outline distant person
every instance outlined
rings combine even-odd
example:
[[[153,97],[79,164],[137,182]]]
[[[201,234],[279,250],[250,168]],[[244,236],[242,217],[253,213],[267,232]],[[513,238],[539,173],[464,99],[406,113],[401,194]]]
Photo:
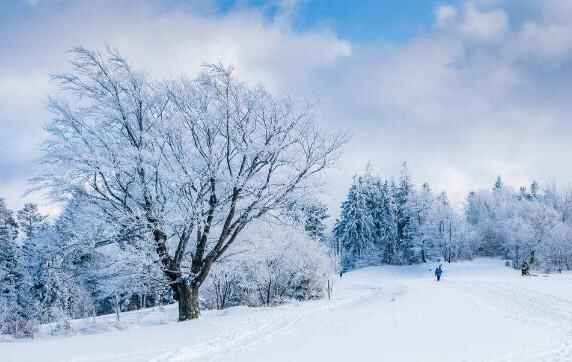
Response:
[[[522,264],[521,269],[522,276],[527,276],[529,275],[529,271],[530,267],[528,263],[525,260]]]
[[[441,276],[443,272],[441,263],[435,270],[435,274],[437,281],[440,281]]]

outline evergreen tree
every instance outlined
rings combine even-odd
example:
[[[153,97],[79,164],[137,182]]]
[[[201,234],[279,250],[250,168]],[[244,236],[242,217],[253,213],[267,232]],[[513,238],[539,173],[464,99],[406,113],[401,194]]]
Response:
[[[493,191],[499,192],[499,191],[503,190],[504,186],[501,176],[497,176],[493,187]]]
[[[380,181],[377,188],[377,201],[373,210],[377,226],[376,231],[378,235],[378,239],[377,246],[381,252],[383,262],[388,264],[393,262],[396,248],[397,232],[397,224],[396,219],[397,215],[393,189],[395,188],[386,181],[382,182]]]
[[[22,209],[17,212],[17,218],[20,229],[26,239],[32,239],[41,230],[45,223],[47,216],[41,215],[36,204],[30,203],[26,203]]]
[[[415,242],[416,247],[419,251],[421,262],[426,263],[430,257],[432,246],[432,231],[431,229],[432,225],[431,215],[433,208],[434,198],[429,183],[424,183],[418,197],[415,209],[416,223],[418,227]]]
[[[409,172],[405,162],[402,167],[399,183],[395,191],[395,199],[397,211],[397,247],[399,251],[398,259],[394,261],[398,264],[417,262],[419,256],[413,242],[415,238],[416,228],[416,219],[414,214],[415,200],[414,190],[410,180]]]
[[[537,181],[533,181],[530,186],[530,198],[533,199],[538,199],[540,190],[540,187]]]
[[[472,225],[475,225],[479,223],[481,214],[480,205],[478,198],[477,193],[473,191],[468,193],[465,209],[465,217],[467,222]]]
[[[21,251],[16,241],[18,234],[18,225],[13,215],[12,210],[8,209],[4,200],[0,198],[0,333],[6,333],[18,335],[22,333],[27,334],[26,330],[22,328],[22,324],[26,319],[26,314],[19,299],[19,288],[22,282],[22,275],[20,265],[20,257]]]
[[[342,268],[347,269],[353,268],[360,259],[367,258],[374,249],[374,242],[376,233],[375,222],[371,210],[367,207],[370,203],[367,198],[368,194],[367,189],[368,187],[367,178],[359,177],[354,177],[354,181],[350,188],[347,198],[341,205],[341,214],[334,230],[335,237],[341,247],[341,255]]]
[[[528,191],[526,187],[527,186],[521,186],[519,190],[519,194],[517,197],[519,201],[526,200],[530,200],[532,197],[530,193]]]
[[[4,242],[9,241],[14,241],[18,236],[18,224],[14,218],[12,210],[8,209],[4,199],[0,197],[0,241]]]
[[[367,172],[359,177],[355,177],[347,198],[342,205],[342,212],[334,230],[334,238],[341,247],[343,264],[346,269],[366,264],[409,264],[423,262],[437,258],[452,260],[462,257],[472,257],[472,251],[467,240],[467,230],[464,219],[456,218],[445,192],[435,199],[428,184],[424,184],[419,193],[415,190],[405,163],[398,182],[383,180]]]
[[[326,206],[318,202],[314,202],[305,206],[303,210],[305,220],[304,221],[304,228],[306,232],[313,240],[317,240],[325,242],[326,238],[326,226],[325,222],[329,217],[328,212]]]
[[[441,192],[436,199],[439,209],[439,247],[441,251],[441,255],[449,264],[455,256],[454,250],[455,248],[455,240],[453,240],[453,229],[454,215],[450,206],[449,200],[446,192]]]
[[[17,212],[17,218],[19,226],[24,238],[22,242],[22,251],[20,261],[20,266],[22,278],[19,288],[19,296],[21,301],[21,305],[25,306],[28,317],[32,320],[37,320],[40,314],[39,297],[38,291],[43,287],[39,283],[38,278],[44,252],[44,234],[47,230],[48,226],[46,222],[47,216],[40,214],[37,205],[30,203],[26,203],[23,208]]]

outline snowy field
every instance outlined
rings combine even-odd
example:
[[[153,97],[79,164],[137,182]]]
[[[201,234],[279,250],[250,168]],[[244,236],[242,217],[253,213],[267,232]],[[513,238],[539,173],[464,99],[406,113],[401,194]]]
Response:
[[[515,271],[505,267],[500,260],[479,259],[445,266],[444,281],[435,283],[430,266],[368,268],[349,273],[336,282],[334,299],[285,305],[277,308],[233,308],[223,311],[205,312],[200,320],[181,323],[174,322],[176,315],[174,308],[148,310],[123,314],[122,323],[117,327],[112,315],[92,320],[74,321],[75,336],[58,337],[44,336],[34,340],[0,343],[0,362],[129,361],[177,362],[188,361],[455,361],[572,361],[572,274],[541,275],[524,279]]]

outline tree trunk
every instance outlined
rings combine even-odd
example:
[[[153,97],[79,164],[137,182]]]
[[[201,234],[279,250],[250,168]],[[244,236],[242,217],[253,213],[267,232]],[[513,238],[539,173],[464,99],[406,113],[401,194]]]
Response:
[[[114,307],[116,315],[116,321],[119,322],[120,320],[120,306],[119,297],[116,295],[115,294],[113,299],[114,303]]]
[[[520,263],[519,246],[517,245],[516,244],[515,249],[514,263],[513,267],[516,269],[520,268]]]
[[[200,317],[199,300],[199,286],[189,286],[184,283],[178,283],[173,286],[175,287],[177,296],[179,308],[179,321],[184,321],[192,319],[196,319]]]

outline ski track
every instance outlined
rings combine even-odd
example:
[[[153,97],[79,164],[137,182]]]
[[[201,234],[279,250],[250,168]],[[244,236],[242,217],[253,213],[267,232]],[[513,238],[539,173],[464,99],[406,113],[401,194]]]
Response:
[[[299,313],[278,314],[272,319],[257,327],[245,332],[238,332],[237,330],[244,331],[244,329],[250,327],[248,323],[235,330],[208,343],[182,348],[174,352],[168,352],[149,361],[152,362],[218,361],[227,358],[232,353],[239,352],[243,350],[255,348],[257,345],[270,342],[275,335],[293,330],[297,323],[309,315],[339,308],[355,306],[377,298],[381,292],[381,288],[373,288],[367,285],[355,288],[366,290],[362,295],[354,299],[342,299],[325,305],[321,303],[308,308],[300,308]]]
[[[545,293],[539,290],[531,290],[526,287],[515,288],[514,284],[499,282],[474,282],[469,286],[457,283],[456,288],[461,291],[481,300],[482,303],[487,303],[492,307],[500,311],[509,319],[515,319],[530,325],[558,331],[562,334],[561,340],[556,342],[557,346],[552,349],[538,352],[532,355],[515,352],[497,360],[500,361],[544,361],[549,362],[572,361],[572,316],[572,300]]]

